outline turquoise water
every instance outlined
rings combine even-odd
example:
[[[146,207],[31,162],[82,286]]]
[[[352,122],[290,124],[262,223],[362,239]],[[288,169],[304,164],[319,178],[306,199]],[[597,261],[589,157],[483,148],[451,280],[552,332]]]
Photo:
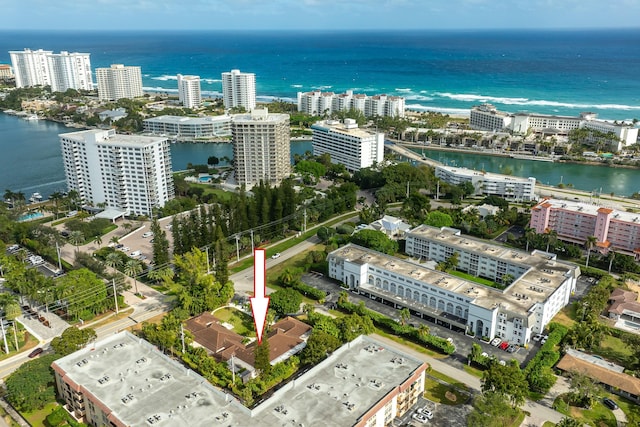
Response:
[[[211,180],[211,176],[201,176],[203,177],[199,177],[199,181],[205,183],[210,182]]]
[[[44,217],[44,214],[40,212],[35,212],[31,213],[23,215],[18,219],[20,222],[33,220],[39,218]]]

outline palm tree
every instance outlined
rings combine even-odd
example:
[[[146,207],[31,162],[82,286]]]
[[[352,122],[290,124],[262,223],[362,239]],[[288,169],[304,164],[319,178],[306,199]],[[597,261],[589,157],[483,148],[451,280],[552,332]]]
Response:
[[[122,265],[122,259],[120,253],[116,252],[112,252],[106,256],[104,263],[106,265],[109,267],[118,269],[117,268]]]
[[[111,237],[110,242],[110,243],[114,243],[112,244],[117,245],[119,242],[119,237],[114,235],[114,236]]]
[[[4,307],[5,311],[5,316],[7,320],[12,321],[13,325],[13,332],[16,351],[19,349],[17,334],[17,323],[16,319],[22,314],[21,308],[14,296],[14,300],[12,301]]]
[[[585,242],[585,246],[587,251],[586,268],[587,267],[589,266],[589,262],[591,250],[595,245],[597,242],[597,238],[594,236],[588,236]]]
[[[428,325],[424,324],[420,324],[419,329],[418,327],[418,332],[421,337],[426,337],[430,332],[430,328]]]
[[[76,246],[76,255],[78,254],[79,250],[79,245],[85,241],[85,237],[83,233],[81,231],[75,230],[77,231],[72,231],[69,236],[69,242]]]
[[[400,317],[400,321],[402,326],[404,326],[410,318],[411,315],[409,309],[405,308],[401,309],[399,313]]]
[[[144,270],[140,261],[134,259],[130,259],[124,266],[124,273],[128,276],[134,278],[135,292],[137,294],[139,294],[137,286],[137,281],[136,276]]]
[[[96,244],[100,247],[102,243],[102,236],[100,235],[96,235],[93,240],[92,242]]]
[[[524,234],[526,241],[526,252],[530,251],[529,250],[529,246],[530,242],[535,236],[535,234],[536,234],[534,229],[529,227],[525,227],[525,231]]]
[[[557,241],[557,235],[558,237],[557,231],[556,231],[552,229],[548,229],[546,233],[547,244],[546,251],[548,254],[550,246],[554,246]]]

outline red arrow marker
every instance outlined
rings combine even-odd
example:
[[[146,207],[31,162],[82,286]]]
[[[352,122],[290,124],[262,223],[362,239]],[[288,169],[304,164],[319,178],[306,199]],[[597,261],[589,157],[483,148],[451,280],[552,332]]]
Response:
[[[258,342],[258,344],[261,344],[270,298],[265,296],[266,290],[266,270],[265,249],[254,249],[254,297],[250,298],[251,305]]]

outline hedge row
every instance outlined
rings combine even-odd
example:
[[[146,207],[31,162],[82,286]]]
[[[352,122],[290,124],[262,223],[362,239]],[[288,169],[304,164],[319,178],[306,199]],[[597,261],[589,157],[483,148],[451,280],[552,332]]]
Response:
[[[548,383],[543,387],[536,384],[541,384],[536,377],[543,370],[552,368],[560,359],[560,352],[555,349],[560,344],[568,332],[568,328],[557,323],[550,323],[548,339],[541,347],[537,354],[533,357],[525,369],[525,373],[531,389],[537,392],[546,393],[554,383]]]
[[[326,293],[323,291],[308,285],[302,282],[298,281],[293,283],[288,287],[290,287],[296,290],[303,295],[312,299],[319,301],[326,297]]]
[[[416,343],[428,346],[433,349],[447,355],[451,354],[455,351],[455,347],[448,341],[444,338],[437,337],[429,334],[421,334],[418,329],[408,325],[401,325],[392,319],[379,313],[368,309],[362,304],[355,304],[343,301],[338,301],[339,308],[350,313],[356,313],[360,315],[369,317],[375,325],[391,332],[395,335],[401,336],[409,339]]]

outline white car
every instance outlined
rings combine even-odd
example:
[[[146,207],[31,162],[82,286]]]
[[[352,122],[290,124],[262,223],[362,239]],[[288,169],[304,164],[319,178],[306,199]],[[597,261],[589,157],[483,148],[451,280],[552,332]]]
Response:
[[[416,413],[412,416],[412,419],[421,423],[425,424],[428,422],[428,418],[422,414]]]
[[[496,347],[503,341],[500,338],[496,337],[489,344],[493,346]]]
[[[130,249],[129,247],[125,246],[121,247],[120,250],[124,252],[128,252]]]
[[[416,410],[416,413],[422,415],[428,419],[432,419],[433,418],[433,414],[428,408],[424,407]]]
[[[533,337],[533,341],[538,342],[543,338],[543,335],[539,334],[537,334]]]
[[[149,231],[142,234],[143,239],[144,238],[147,238],[153,236],[153,232]]]
[[[280,257],[281,255],[280,253],[276,253],[271,256],[272,259],[276,259]]]

